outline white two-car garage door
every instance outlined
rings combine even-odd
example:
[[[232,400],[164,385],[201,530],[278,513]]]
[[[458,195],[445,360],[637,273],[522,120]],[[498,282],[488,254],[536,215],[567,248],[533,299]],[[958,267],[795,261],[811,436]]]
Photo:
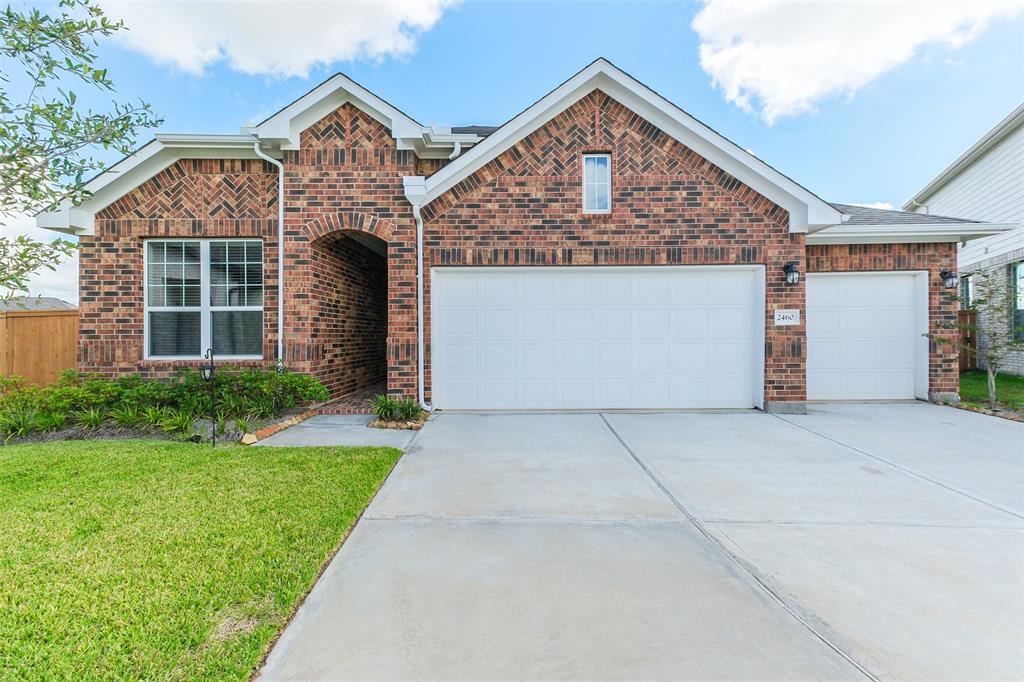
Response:
[[[431,343],[433,404],[440,409],[579,409],[750,407],[760,404],[763,391],[764,270],[761,266],[657,267],[564,267],[514,268],[439,268],[432,270],[432,336]]]
[[[928,329],[927,274],[923,272],[872,272],[849,274],[809,274],[807,278],[807,398],[813,400],[912,399],[916,397],[927,398]]]

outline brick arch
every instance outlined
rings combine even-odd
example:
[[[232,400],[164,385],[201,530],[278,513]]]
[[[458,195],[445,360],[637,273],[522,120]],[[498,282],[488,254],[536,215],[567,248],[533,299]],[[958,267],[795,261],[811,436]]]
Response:
[[[352,211],[345,211],[337,213],[322,215],[303,226],[303,232],[311,243],[333,233],[345,231],[356,231],[371,234],[390,244],[395,225],[391,220],[377,217],[367,213]]]

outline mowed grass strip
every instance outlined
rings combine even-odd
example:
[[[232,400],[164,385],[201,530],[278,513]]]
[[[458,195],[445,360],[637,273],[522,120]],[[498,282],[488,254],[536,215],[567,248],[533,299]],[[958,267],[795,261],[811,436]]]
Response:
[[[962,400],[971,404],[986,407],[988,403],[987,373],[983,370],[970,370],[960,374],[960,392]],[[1007,374],[996,374],[996,396],[998,402],[1014,410],[1024,410],[1024,377]]]
[[[0,447],[0,678],[245,679],[402,453],[391,448],[259,448],[142,441],[85,441]]]

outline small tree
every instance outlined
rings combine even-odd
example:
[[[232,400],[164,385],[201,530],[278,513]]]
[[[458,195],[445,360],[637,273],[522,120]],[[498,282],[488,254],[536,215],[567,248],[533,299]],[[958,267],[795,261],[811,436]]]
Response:
[[[1024,350],[1024,327],[1017,325],[1015,296],[1005,270],[996,268],[971,274],[972,294],[971,307],[976,313],[975,323],[960,323],[961,329],[970,331],[977,340],[976,346],[965,346],[966,351],[975,356],[984,363],[987,373],[988,400],[990,409],[996,409],[996,375],[1011,353]]]
[[[97,112],[83,106],[68,85],[76,82],[110,92],[115,88],[105,69],[97,68],[95,49],[98,37],[106,37],[123,28],[123,22],[109,20],[92,0],[59,0],[58,13],[48,14],[34,8],[20,12],[8,7],[0,13],[0,226],[16,215],[31,215],[56,208],[66,200],[76,204],[88,198],[85,175],[105,170],[105,164],[91,155],[100,150],[115,150],[125,155],[134,148],[136,131],[161,124],[147,103],[113,104],[109,112]],[[0,299],[27,292],[30,275],[44,267],[52,269],[74,251],[75,244],[60,239],[48,244],[24,236],[12,239],[0,235]]]

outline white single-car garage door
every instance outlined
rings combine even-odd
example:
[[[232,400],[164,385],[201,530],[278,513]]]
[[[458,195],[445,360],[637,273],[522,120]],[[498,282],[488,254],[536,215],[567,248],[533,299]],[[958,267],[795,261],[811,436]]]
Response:
[[[569,409],[753,407],[760,404],[763,392],[764,270],[761,266],[668,267],[562,267],[432,269],[432,372],[433,404],[440,409]]]
[[[874,272],[850,274],[809,274],[807,278],[807,396],[809,400],[913,399],[927,397],[928,327],[927,292],[927,274],[923,272]]]

